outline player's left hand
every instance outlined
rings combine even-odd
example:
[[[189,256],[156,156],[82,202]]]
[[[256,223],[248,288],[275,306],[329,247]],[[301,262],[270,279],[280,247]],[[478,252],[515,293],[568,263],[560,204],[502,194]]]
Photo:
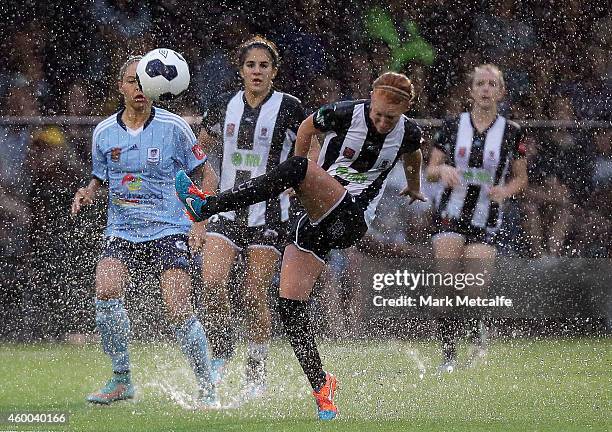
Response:
[[[411,199],[409,203],[409,205],[418,200],[418,201],[427,202],[427,198],[419,191],[421,190],[414,191],[409,188],[408,186],[402,190],[399,194],[401,196],[409,196]]]
[[[196,255],[201,252],[206,240],[206,221],[201,222],[194,222],[189,233],[189,245],[192,255]]]
[[[494,186],[490,188],[489,192],[489,196],[490,200],[499,203],[497,204],[502,204],[503,202],[507,197],[507,193],[506,189],[502,186]]]

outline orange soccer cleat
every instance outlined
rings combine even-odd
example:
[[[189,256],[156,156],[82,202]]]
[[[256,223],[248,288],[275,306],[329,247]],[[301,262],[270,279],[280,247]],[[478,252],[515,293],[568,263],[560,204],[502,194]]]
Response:
[[[338,409],[334,403],[334,399],[338,383],[336,377],[330,373],[326,373],[326,381],[323,387],[317,392],[313,390],[313,396],[315,397],[318,408],[318,417],[322,420],[332,420],[338,415]]]

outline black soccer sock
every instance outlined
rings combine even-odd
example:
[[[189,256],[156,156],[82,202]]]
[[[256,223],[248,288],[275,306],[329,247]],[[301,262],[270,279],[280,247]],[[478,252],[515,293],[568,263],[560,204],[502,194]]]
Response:
[[[448,316],[438,318],[437,335],[437,339],[441,342],[444,361],[456,360],[457,355],[456,350],[456,341],[459,325],[459,321],[456,317]]]
[[[281,298],[279,300],[279,313],[291,345],[298,360],[314,391],[319,391],[326,381],[326,375],[323,369],[321,360],[318,352],[307,309],[307,302]]]
[[[208,198],[206,204],[206,213],[210,215],[226,211],[234,210],[241,208],[276,197],[286,190],[292,187],[297,187],[305,178],[308,166],[308,159],[299,156],[295,156],[288,159],[266,173],[236,186],[230,190],[225,191],[215,196]]]

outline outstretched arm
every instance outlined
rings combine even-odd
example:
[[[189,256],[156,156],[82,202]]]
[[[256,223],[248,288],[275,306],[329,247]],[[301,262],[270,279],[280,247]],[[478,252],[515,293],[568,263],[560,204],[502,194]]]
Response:
[[[89,205],[93,203],[96,193],[102,184],[100,180],[96,178],[92,178],[89,184],[85,187],[79,188],[75,194],[72,205],[71,210],[72,215],[76,215],[79,211],[83,205]]]
[[[409,196],[411,199],[410,204],[417,200],[426,202],[427,200],[421,192],[421,180],[422,158],[422,154],[420,149],[413,152],[404,154],[402,157],[403,167],[407,182],[407,186],[399,194],[403,196]]]

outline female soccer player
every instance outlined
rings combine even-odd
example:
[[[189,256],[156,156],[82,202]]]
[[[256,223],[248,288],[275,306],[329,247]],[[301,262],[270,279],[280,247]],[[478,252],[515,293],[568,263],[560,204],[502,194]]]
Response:
[[[111,357],[113,376],[103,388],[87,397],[88,402],[103,404],[134,397],[134,390],[130,375],[131,365],[128,348],[130,324],[122,299],[131,274],[136,270],[158,275],[169,321],[175,326],[175,333],[181,348],[194,370],[200,387],[200,400],[204,407],[217,407],[218,403],[215,387],[210,380],[210,363],[207,340],[202,326],[194,314],[190,298],[191,284],[189,272],[190,248],[198,249],[204,241],[204,227],[202,223],[191,224],[182,216],[182,207],[173,190],[173,179],[181,167],[201,177],[207,168],[205,156],[197,146],[196,138],[188,124],[179,116],[156,107],[141,93],[136,76],[136,67],[141,57],[130,57],[121,69],[118,80],[119,91],[123,95],[125,106],[117,113],[99,123],[93,133],[92,148],[93,170],[91,183],[76,192],[72,206],[73,215],[77,214],[83,205],[91,204],[102,183],[108,184],[108,220],[106,230],[106,246],[96,267],[96,323],[101,336],[104,351]]]
[[[435,139],[435,143],[426,172],[428,180],[441,182],[445,189],[437,202],[433,224],[434,232],[432,239],[434,251],[440,272],[460,273],[462,264],[464,273],[481,274],[480,292],[456,292],[451,294],[485,294],[496,254],[496,238],[502,219],[502,207],[505,199],[521,192],[527,185],[527,176],[525,152],[520,126],[499,115],[497,106],[505,92],[503,75],[495,65],[485,64],[475,68],[471,76],[470,89],[473,105],[471,112],[465,112],[445,122]],[[456,335],[467,319],[471,324],[474,332],[482,331],[479,314],[476,310],[466,316],[465,311],[451,310],[439,319],[438,335],[443,347],[443,361],[439,371],[452,371],[456,366]],[[483,339],[476,338],[480,356],[484,354]]]
[[[375,215],[376,206],[384,190],[387,175],[401,158],[409,185],[400,193],[411,197],[410,203],[424,198],[420,191],[421,153],[421,131],[415,123],[402,114],[410,108],[414,93],[412,83],[405,75],[389,72],[375,80],[370,100],[340,102],[324,106],[304,120],[298,130],[294,156],[268,172],[215,196],[204,194],[195,187],[184,172],[179,172],[176,181],[177,194],[186,207],[188,214],[198,221],[220,212],[242,208],[275,196],[292,187],[306,211],[292,236],[292,243],[285,248],[281,269],[280,294],[280,314],[293,349],[313,389],[320,419],[334,419],[337,413],[334,398],[337,382],[336,378],[323,370],[307,311],[307,302],[317,279],[323,270],[327,254],[333,249],[342,249],[354,245],[366,232]],[[318,133],[326,134],[317,165],[306,158],[313,136]]]
[[[265,391],[266,375],[265,365],[270,337],[271,322],[266,293],[277,268],[286,240],[290,215],[290,201],[287,194],[281,194],[245,208],[223,212],[209,221],[207,239],[202,255],[203,263],[204,301],[209,319],[209,334],[213,351],[213,377],[217,382],[221,380],[226,361],[232,356],[233,346],[228,289],[228,280],[230,272],[239,253],[244,253],[246,266],[243,284],[248,331],[248,354],[246,368],[246,384],[242,396],[247,398],[260,396]],[[285,160],[292,154],[298,128],[305,117],[304,109],[297,98],[273,89],[273,80],[277,74],[280,60],[275,44],[261,37],[254,37],[241,45],[237,51],[237,61],[244,88],[238,92],[221,95],[204,115],[199,141],[204,151],[210,154],[221,153],[220,188],[224,191],[266,172]],[[210,190],[215,190],[216,183],[203,185]],[[222,152],[217,151],[222,143]]]

